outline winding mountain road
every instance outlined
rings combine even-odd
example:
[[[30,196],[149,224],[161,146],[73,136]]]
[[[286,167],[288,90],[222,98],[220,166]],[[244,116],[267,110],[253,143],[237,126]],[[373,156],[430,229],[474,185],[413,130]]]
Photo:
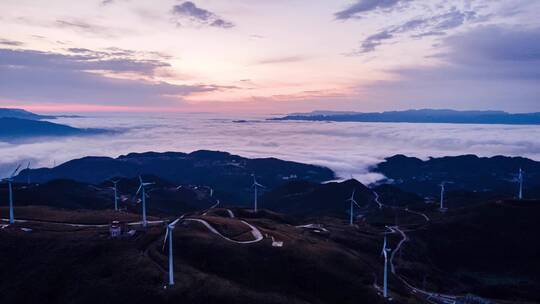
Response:
[[[201,219],[191,218],[187,218],[182,221],[190,221],[197,222],[202,224],[212,233],[230,242],[236,243],[239,244],[246,244],[255,243],[260,241],[264,238],[262,234],[257,228],[250,224],[242,220],[241,222],[245,224],[251,228],[251,232],[254,238],[254,240],[244,241],[237,241],[225,236],[218,231],[210,224],[206,221]]]
[[[245,241],[240,241],[234,240],[223,235],[205,220],[197,218],[185,218],[183,214],[178,220],[197,222],[203,224],[211,233],[215,234],[228,241],[239,244],[246,244],[255,243],[264,239],[263,235],[259,229],[253,225],[243,220],[240,220],[243,224],[249,227],[253,236],[253,240]],[[20,219],[16,219],[14,223],[31,223],[46,224],[59,225],[80,228],[106,228],[110,226],[110,224],[83,224],[66,222],[56,221],[36,220]],[[166,220],[157,220],[153,221],[147,221],[147,225],[160,225],[167,222]],[[135,221],[126,223],[127,226],[135,226],[142,225],[142,221]],[[236,218],[233,212],[229,209],[225,209],[230,218]],[[1,218],[1,222],[9,222],[9,219]],[[3,228],[10,226],[8,225],[3,225]],[[203,215],[206,215],[206,211]]]
[[[72,227],[85,228],[105,228],[110,226],[110,224],[83,224],[66,222],[54,221],[39,220],[19,219],[15,219],[15,223],[34,223],[47,224],[60,225]],[[147,221],[147,224],[151,225],[162,224],[167,221],[163,220],[156,220],[154,221]],[[126,223],[127,226],[131,226],[142,225],[142,221],[137,221],[135,222],[130,222]],[[5,222],[9,222],[9,219],[1,218],[0,220]]]
[[[410,293],[425,300],[429,303],[440,304],[457,304],[458,302],[459,296],[436,293],[423,290],[412,285],[407,280],[397,273],[394,260],[396,255],[402,248],[403,244],[409,240],[408,236],[401,226],[395,225],[393,226],[386,226],[390,233],[395,233],[400,234],[401,238],[396,247],[391,253],[390,260],[391,273],[405,285],[409,289]],[[375,201],[379,206],[381,208],[389,208],[403,211],[420,216],[425,220],[422,224],[426,224],[431,221],[430,217],[424,213],[415,211],[400,207],[386,205],[380,202],[380,197],[377,192],[373,191],[375,197]]]
[[[222,234],[217,230],[209,223],[203,219],[195,218],[184,218],[183,221],[190,221],[197,222],[202,224],[212,233],[230,242],[241,244],[249,244],[258,242],[264,239],[263,235],[259,229],[253,225],[243,220],[238,220],[246,225],[251,229],[251,233],[253,237],[253,240],[245,241],[240,241],[234,240]],[[234,214],[231,210],[225,208],[230,218],[236,218]],[[203,215],[207,214],[205,212]]]

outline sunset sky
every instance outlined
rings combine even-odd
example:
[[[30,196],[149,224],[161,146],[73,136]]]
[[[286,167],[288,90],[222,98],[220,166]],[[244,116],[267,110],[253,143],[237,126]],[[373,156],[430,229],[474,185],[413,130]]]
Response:
[[[0,8],[0,107],[20,107],[38,111],[195,111],[278,113],[317,110],[342,110],[375,111],[416,108],[491,109],[515,112],[540,112],[540,1],[530,0],[516,1],[476,0],[462,1],[366,0],[198,0],[192,1],[156,0],[152,1],[132,0],[48,0],[1,0]]]

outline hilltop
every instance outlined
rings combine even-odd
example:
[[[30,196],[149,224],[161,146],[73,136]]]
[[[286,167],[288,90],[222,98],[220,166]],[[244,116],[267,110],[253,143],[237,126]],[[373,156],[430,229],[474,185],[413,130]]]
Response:
[[[101,210],[112,209],[114,197],[113,183],[108,181],[95,185],[67,179],[57,179],[44,183],[16,184],[16,197],[18,206],[43,206],[59,208],[70,210]],[[148,188],[149,208],[153,214],[174,214],[205,209],[217,202],[212,198],[208,187],[186,185],[178,187],[154,176],[143,176],[148,180],[152,180],[155,184]],[[118,197],[118,204],[121,209],[136,212],[140,211],[139,196],[135,195],[139,185],[139,178],[119,178],[117,183]],[[6,184],[0,184],[0,197],[8,196]]]
[[[322,184],[299,181],[295,181],[286,183],[267,193],[262,198],[262,205],[266,208],[290,215],[303,216],[332,216],[341,217],[348,212],[349,204],[346,200],[350,198],[353,191],[355,191],[355,199],[362,207],[374,202],[374,192],[361,183],[355,180],[349,180],[344,182],[334,182]]]
[[[448,156],[423,160],[413,157],[409,157],[402,155],[396,155],[386,159],[374,167],[373,171],[381,173],[386,177],[386,181],[405,191],[417,193],[423,196],[438,196],[440,191],[439,185],[443,182],[447,182],[447,191],[462,191],[498,195],[503,197],[512,198],[517,194],[517,175],[520,167],[525,171],[524,186],[525,197],[540,197],[540,162],[521,157],[507,157],[503,156],[481,157],[474,155]]]
[[[113,239],[108,237],[107,227],[73,227],[58,223],[26,222],[0,230],[0,265],[3,270],[0,274],[0,301],[12,303],[31,303],[47,301],[76,303],[113,302],[146,303],[175,303],[179,301],[190,303],[358,303],[358,298],[373,303],[384,303],[372,287],[374,273],[380,272],[376,266],[378,239],[368,228],[365,232],[352,231],[339,222],[331,222],[330,235],[320,235],[307,229],[296,227],[280,219],[279,215],[267,217],[268,212],[254,216],[241,209],[227,210],[239,218],[230,218],[223,209],[216,209],[210,214],[188,214],[185,218],[205,221],[217,230],[214,234],[195,220],[186,220],[174,230],[174,249],[176,286],[166,289],[167,252],[162,249],[164,226],[157,224],[145,230],[134,227],[136,232],[132,237]],[[248,228],[241,220],[247,221],[261,232],[263,238],[251,244],[242,244],[237,242],[254,239]],[[85,219],[62,211],[63,216],[69,216],[72,223],[84,223]],[[282,247],[273,247],[271,236],[284,243]],[[20,287],[31,283],[32,291],[21,293]],[[105,223],[108,215],[104,213],[95,213],[94,217],[103,216]],[[352,251],[350,247],[363,248],[362,252]],[[123,219],[129,221],[131,215],[126,214]],[[55,210],[48,210],[49,217]],[[21,228],[33,230],[24,232]]]

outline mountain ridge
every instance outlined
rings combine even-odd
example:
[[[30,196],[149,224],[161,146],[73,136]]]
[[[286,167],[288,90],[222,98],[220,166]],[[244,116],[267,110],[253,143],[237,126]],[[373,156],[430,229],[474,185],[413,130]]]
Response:
[[[33,182],[41,183],[57,179],[71,179],[81,182],[97,184],[110,179],[121,177],[132,178],[141,175],[153,175],[175,184],[201,184],[213,186],[217,192],[222,194],[223,200],[238,200],[246,203],[251,197],[253,179],[251,175],[255,174],[258,182],[270,189],[290,179],[303,179],[314,182],[320,182],[335,179],[334,172],[327,168],[319,166],[271,158],[246,158],[225,152],[217,151],[199,150],[190,153],[176,152],[155,152],[131,153],[114,158],[98,156],[86,157],[69,161],[54,168],[46,168],[23,170],[15,179],[24,182],[29,173]]]
[[[540,124],[540,112],[526,113],[509,113],[502,111],[462,111],[446,109],[418,109],[414,110],[375,112],[349,112],[327,111],[315,111],[308,113],[295,113],[280,117],[270,119],[279,121],[284,120],[324,121],[347,122],[378,122],[401,123],[444,123],[467,124],[501,124],[524,125],[536,125]]]
[[[106,133],[111,131],[100,129],[87,129],[77,128],[66,125],[33,119],[27,119],[11,117],[0,117],[0,140],[11,141],[15,141],[28,138],[62,136],[93,135]]]
[[[386,177],[386,181],[404,190],[428,196],[437,196],[440,191],[439,185],[443,182],[448,183],[447,191],[455,191],[498,192],[499,194],[514,195],[517,190],[517,174],[520,167],[525,171],[524,188],[525,194],[536,195],[540,194],[537,189],[538,181],[540,174],[540,162],[522,157],[510,157],[501,155],[490,157],[480,157],[472,154],[455,156],[431,157],[425,160],[413,157],[397,154],[376,165],[372,170],[382,174]]]
[[[51,119],[55,119],[56,117],[57,116],[46,115],[42,115],[31,112],[23,109],[17,108],[0,108],[0,118],[13,118],[28,119],[32,120]]]

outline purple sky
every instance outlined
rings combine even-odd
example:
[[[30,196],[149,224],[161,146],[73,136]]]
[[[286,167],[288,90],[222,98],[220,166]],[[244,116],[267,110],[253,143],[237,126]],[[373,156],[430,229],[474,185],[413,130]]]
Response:
[[[540,3],[533,0],[474,0],[452,1],[378,0],[279,0],[271,1],[251,0],[149,1],[107,0],[71,1],[3,0],[0,5],[0,107],[16,106],[39,111],[198,111],[278,113],[319,109],[373,111],[416,108],[493,109],[515,112],[534,112],[540,110]]]

